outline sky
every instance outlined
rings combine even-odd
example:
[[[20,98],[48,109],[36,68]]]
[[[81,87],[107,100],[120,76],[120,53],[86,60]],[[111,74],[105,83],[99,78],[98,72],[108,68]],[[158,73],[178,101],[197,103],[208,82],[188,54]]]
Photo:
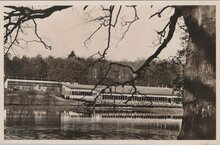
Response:
[[[99,21],[90,21],[91,19],[96,18],[103,14],[99,5],[93,5],[88,7],[84,12],[83,10],[83,6],[76,6],[54,13],[48,18],[36,20],[38,33],[48,45],[52,45],[52,50],[45,49],[43,45],[35,42],[27,43],[21,40],[19,41],[23,48],[18,47],[14,47],[14,54],[21,57],[24,55],[29,56],[35,56],[39,54],[45,57],[50,55],[56,57],[61,57],[65,58],[73,50],[78,57],[88,57],[98,52],[98,51],[102,52],[107,44],[107,27],[101,28],[84,47],[84,41],[99,27],[100,23]],[[121,26],[125,24],[124,20],[129,21],[133,20],[134,16],[134,12],[133,8],[124,6],[121,11],[116,27],[111,29],[111,41],[109,50],[108,50],[106,58],[110,60],[114,60],[118,61],[123,60],[134,61],[140,59],[145,59],[151,55],[159,47],[155,45],[158,41],[158,35],[156,31],[161,31],[169,20],[169,18],[173,13],[173,9],[168,9],[164,11],[161,18],[155,17],[149,19],[150,16],[165,6],[162,6],[137,5],[137,12],[139,19],[133,23],[123,39],[119,41],[126,29],[128,25]],[[160,59],[165,59],[176,54],[177,50],[182,48],[180,47],[181,40],[179,39],[183,32],[177,27],[173,38],[166,48],[163,50],[159,56]],[[18,37],[29,41],[37,39],[33,32],[33,27],[25,28],[25,35],[20,34]],[[33,22],[29,22],[24,26],[33,26]],[[118,6],[115,6],[115,13],[116,14]],[[37,6],[40,8],[44,8],[47,6]]]

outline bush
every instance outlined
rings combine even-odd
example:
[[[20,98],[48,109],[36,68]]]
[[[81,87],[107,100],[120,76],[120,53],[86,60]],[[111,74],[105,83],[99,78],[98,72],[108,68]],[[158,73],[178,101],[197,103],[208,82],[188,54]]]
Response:
[[[28,95],[32,95],[36,96],[37,95],[37,91],[35,90],[28,90],[27,93]]]

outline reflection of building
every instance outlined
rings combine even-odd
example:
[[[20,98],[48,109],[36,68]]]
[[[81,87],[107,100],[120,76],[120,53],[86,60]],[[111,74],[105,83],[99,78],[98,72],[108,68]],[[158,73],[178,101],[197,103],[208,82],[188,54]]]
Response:
[[[61,83],[60,82],[50,81],[33,80],[14,79],[7,79],[5,83],[5,88],[9,90],[29,90],[44,91],[42,92],[49,91],[53,91],[60,92],[61,87]]]

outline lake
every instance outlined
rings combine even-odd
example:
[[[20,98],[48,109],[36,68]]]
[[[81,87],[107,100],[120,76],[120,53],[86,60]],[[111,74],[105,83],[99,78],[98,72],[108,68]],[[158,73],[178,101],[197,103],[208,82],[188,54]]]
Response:
[[[101,113],[90,115],[88,114],[76,113],[76,110],[67,110],[62,108],[44,107],[31,107],[26,106],[26,107],[5,107],[4,130],[4,140],[11,140],[16,139],[20,140],[25,139],[36,140],[40,139],[41,140],[172,140],[176,138],[181,128],[182,119],[162,118],[153,118],[154,114],[145,114],[145,116],[138,117],[137,115],[132,117],[122,117],[126,113],[124,113],[119,117],[116,118],[114,117],[105,116]]]

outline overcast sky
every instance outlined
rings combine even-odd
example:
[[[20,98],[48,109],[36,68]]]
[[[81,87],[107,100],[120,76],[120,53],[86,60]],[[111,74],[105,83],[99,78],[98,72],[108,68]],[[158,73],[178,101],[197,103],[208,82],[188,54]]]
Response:
[[[83,11],[83,6],[76,6],[57,12],[56,12],[49,17],[48,18],[36,20],[38,27],[38,33],[48,44],[52,46],[52,50],[46,50],[41,43],[28,43],[28,48],[26,47],[26,43],[20,43],[25,49],[18,48],[14,49],[15,54],[19,56],[25,55],[30,56],[35,56],[40,54],[44,57],[51,55],[57,57],[67,57],[73,49],[77,56],[84,57],[90,56],[98,51],[102,51],[106,47],[107,41],[107,27],[104,27],[97,32],[87,44],[85,48],[84,42],[99,26],[99,22],[88,22],[92,17],[94,18],[99,17],[102,13],[98,10],[99,6],[93,6],[95,5],[87,7],[86,11]],[[134,12],[133,8],[123,8],[120,14],[118,23],[116,28],[112,28],[112,34],[110,48],[108,52],[107,58],[113,60],[125,60],[134,61],[138,59],[146,58],[150,55],[156,50],[157,46],[155,48],[153,43],[158,43],[158,36],[155,30],[162,30],[168,21],[168,18],[173,14],[173,10],[167,9],[163,14],[161,18],[156,17],[149,19],[150,15],[151,15],[159,10],[165,6],[153,6],[153,8],[149,5],[138,5],[137,9],[139,20],[138,20],[132,24],[124,39],[117,44],[122,35],[127,27],[121,25],[125,22],[121,19],[128,20],[133,20],[134,16]],[[174,37],[167,47],[159,56],[159,57],[163,59],[176,54],[177,50],[181,49],[180,42],[181,40],[179,39],[182,33],[181,28],[180,30],[177,25],[177,29]],[[28,27],[25,31],[27,36],[20,35],[20,38],[27,40],[32,40],[37,38],[33,34],[33,29]],[[30,21],[29,26],[33,25]],[[88,12],[91,16],[85,13]]]

